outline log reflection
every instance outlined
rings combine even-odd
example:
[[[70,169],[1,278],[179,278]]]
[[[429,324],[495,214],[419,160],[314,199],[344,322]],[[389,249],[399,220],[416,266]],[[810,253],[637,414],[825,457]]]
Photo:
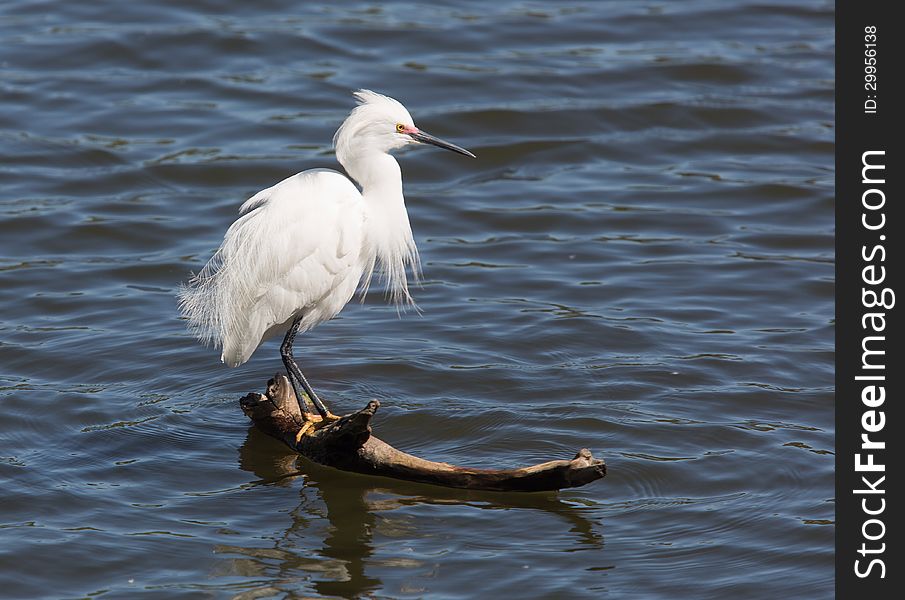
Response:
[[[230,548],[230,552],[243,554],[251,564],[244,568],[268,583],[247,592],[249,598],[265,593],[315,593],[326,596],[353,598],[368,597],[385,587],[380,575],[395,567],[409,569],[419,577],[430,577],[432,562],[413,555],[410,559],[384,558],[380,548],[375,551],[374,535],[399,540],[399,548],[422,535],[392,517],[393,510],[420,505],[442,505],[465,506],[486,510],[534,510],[554,515],[561,520],[574,540],[574,550],[601,550],[604,544],[600,523],[584,516],[594,511],[587,507],[573,505],[552,493],[519,494],[460,490],[341,472],[321,466],[293,453],[280,454],[282,447],[255,428],[250,428],[247,439],[239,451],[239,467],[256,475],[258,485],[287,485],[299,488],[300,503],[289,513],[290,523],[286,529],[273,536],[274,548]]]

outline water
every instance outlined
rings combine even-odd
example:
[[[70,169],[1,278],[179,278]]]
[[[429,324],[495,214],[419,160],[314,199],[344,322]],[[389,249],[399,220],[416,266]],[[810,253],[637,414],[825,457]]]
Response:
[[[533,3],[377,4],[176,1],[63,3],[22,0],[0,6],[0,483],[0,596],[11,598],[368,598],[830,598],[833,581],[834,50],[832,2]],[[377,293],[297,341],[300,364],[337,413],[380,398],[377,433],[398,447],[434,460],[493,467],[564,458],[586,445],[609,462],[605,480],[556,494],[517,495],[470,493],[347,474],[311,465],[249,426],[236,401],[280,368],[275,341],[265,345],[246,366],[231,371],[187,334],[175,308],[174,288],[208,259],[244,198],[299,170],[334,165],[330,140],[361,86],[402,99],[421,127],[475,151],[478,161],[423,147],[400,153],[413,228],[424,260],[425,285],[415,293],[424,314],[398,317]]]

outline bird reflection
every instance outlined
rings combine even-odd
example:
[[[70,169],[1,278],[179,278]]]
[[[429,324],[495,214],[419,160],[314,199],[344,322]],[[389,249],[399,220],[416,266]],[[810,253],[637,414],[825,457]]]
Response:
[[[236,597],[256,598],[265,593],[288,593],[313,592],[325,596],[353,598],[370,597],[384,586],[375,571],[390,564],[374,558],[373,533],[379,528],[386,537],[388,528],[393,528],[392,536],[402,538],[418,535],[394,526],[385,513],[404,507],[419,505],[464,505],[484,509],[533,509],[556,515],[568,524],[576,545],[575,550],[600,550],[604,544],[599,524],[582,515],[588,509],[567,503],[552,493],[531,493],[525,494],[460,490],[341,472],[315,464],[294,453],[276,454],[282,446],[252,426],[239,452],[239,467],[257,476],[257,484],[299,486],[299,477],[306,483],[300,487],[300,504],[290,512],[291,523],[286,531],[272,537],[276,545],[273,549],[230,547],[229,552],[246,555],[252,564],[244,563],[240,569],[266,585]],[[404,566],[431,568],[414,558]]]

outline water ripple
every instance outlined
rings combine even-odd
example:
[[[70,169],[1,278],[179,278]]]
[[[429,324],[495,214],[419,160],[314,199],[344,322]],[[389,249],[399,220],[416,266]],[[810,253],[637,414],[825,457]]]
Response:
[[[356,5],[259,3],[223,7],[209,2],[65,3],[25,0],[0,6],[0,173],[5,181],[0,206],[0,388],[5,418],[0,430],[0,475],[8,478],[0,504],[0,580],[10,597],[46,596],[48,548],[53,548],[54,587],[75,596],[509,597],[515,588],[532,597],[811,597],[831,594],[833,561],[834,135],[833,6],[824,2],[783,3],[489,3]],[[400,152],[410,219],[424,260],[425,282],[414,291],[422,313],[397,314],[377,291],[296,343],[306,374],[337,410],[353,410],[374,396],[383,402],[374,429],[383,440],[434,460],[496,468],[570,457],[583,446],[606,458],[610,472],[603,482],[553,495],[482,494],[345,474],[311,464],[248,425],[235,403],[281,367],[274,343],[265,344],[246,366],[230,371],[186,332],[172,297],[177,284],[203,265],[246,197],[304,168],[336,166],[330,140],[359,86],[399,96],[423,128],[477,152],[471,163],[421,148]]]

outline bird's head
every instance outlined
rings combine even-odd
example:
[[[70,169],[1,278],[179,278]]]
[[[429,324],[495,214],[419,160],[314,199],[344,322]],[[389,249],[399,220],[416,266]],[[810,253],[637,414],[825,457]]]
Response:
[[[409,144],[420,143],[429,144],[443,148],[474,158],[473,154],[463,148],[430,135],[416,127],[410,114],[402,104],[393,98],[363,89],[353,93],[359,103],[338,129],[334,137],[334,144],[339,162],[345,165],[347,160],[368,153],[386,153]]]

